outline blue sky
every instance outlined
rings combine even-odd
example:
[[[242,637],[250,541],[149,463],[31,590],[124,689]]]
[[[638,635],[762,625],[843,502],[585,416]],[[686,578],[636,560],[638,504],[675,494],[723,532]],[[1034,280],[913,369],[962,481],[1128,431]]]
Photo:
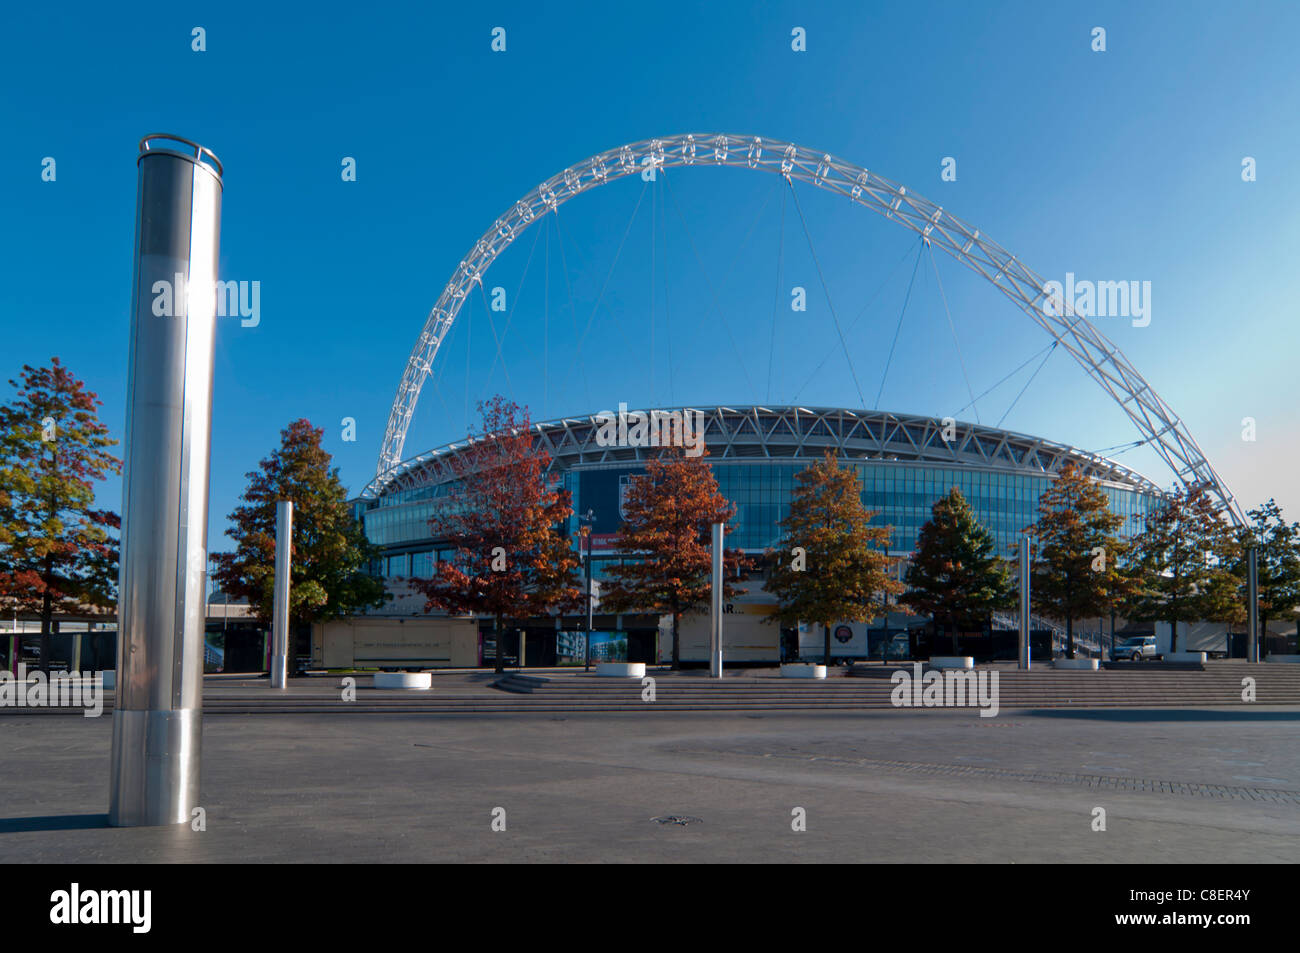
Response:
[[[1300,518],[1297,295],[1300,249],[1300,73],[1293,65],[1300,10],[1291,3],[1010,3],[603,5],[316,6],[310,16],[259,5],[154,4],[119,10],[96,5],[8,8],[0,16],[0,313],[4,377],[56,354],[103,396],[105,422],[123,432],[137,142],[146,132],[169,131],[209,145],[225,163],[221,277],[261,281],[261,324],[249,329],[228,318],[217,330],[210,547],[216,551],[247,471],[271,450],[288,421],[305,416],[320,426],[353,492],[371,478],[394,390],[426,315],[459,261],[493,220],[543,179],[601,150],[652,136],[711,130],[786,139],[857,162],[945,206],[1050,278],[1151,281],[1151,324],[1139,329],[1122,317],[1096,320],[1176,412],[1247,508],[1273,496]],[[887,379],[880,383],[914,261],[915,239],[895,224],[807,186],[797,187],[816,259],[787,197],[782,231],[780,179],[740,169],[679,169],[643,195],[640,180],[614,183],[563,206],[557,222],[524,234],[487,274],[514,308],[499,361],[481,299],[466,308],[440,356],[405,444],[408,455],[463,436],[475,400],[500,390],[529,405],[537,419],[618,406],[764,402],[860,406],[940,415],[969,401],[957,350],[978,395],[1050,342],[989,285],[941,255],[936,266],[958,334],[955,347],[928,254],[922,258]],[[1095,451],[1137,439],[1125,415],[1059,348],[1013,406],[1037,361],[976,405],[981,420]],[[1165,485],[1171,476],[1147,448],[1118,457]],[[846,329],[852,370],[837,340],[830,304]],[[807,288],[808,312],[790,311],[790,288]],[[341,157],[357,158],[357,182],[340,180]],[[957,181],[940,181],[943,157],[957,159]],[[191,51],[192,27],[206,29],[207,52]],[[1244,156],[1256,158],[1258,181],[1241,181]],[[790,50],[793,27],[806,29],[807,52]],[[57,159],[57,181],[41,181],[43,157]],[[1089,48],[1095,26],[1106,28],[1107,52]],[[506,28],[506,52],[490,51],[495,26]],[[357,420],[356,442],[342,440],[342,418]],[[1242,440],[1244,417],[1255,418],[1256,440]],[[102,499],[118,506],[117,484]]]

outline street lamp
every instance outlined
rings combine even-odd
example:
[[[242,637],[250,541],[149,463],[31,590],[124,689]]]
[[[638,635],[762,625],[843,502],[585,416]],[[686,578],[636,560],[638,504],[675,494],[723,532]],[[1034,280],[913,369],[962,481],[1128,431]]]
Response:
[[[590,660],[591,634],[593,622],[592,575],[592,538],[595,519],[594,511],[589,508],[585,514],[579,514],[578,519],[580,523],[586,523],[586,549],[585,568],[587,608],[585,626],[584,671],[590,671]]]

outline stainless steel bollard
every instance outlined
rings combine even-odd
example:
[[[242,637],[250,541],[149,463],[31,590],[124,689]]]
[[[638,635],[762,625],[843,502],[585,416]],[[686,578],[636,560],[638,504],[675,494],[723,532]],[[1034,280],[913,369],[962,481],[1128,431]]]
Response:
[[[1018,669],[1028,669],[1032,668],[1031,627],[1031,583],[1030,538],[1027,534],[1022,534],[1019,546],[1019,607],[1018,628],[1019,656]]]
[[[109,823],[114,826],[166,825],[189,821],[199,794],[212,374],[222,181],[220,163],[211,151],[179,137],[152,134],[141,141],[138,161],[138,194],[121,539],[117,685],[114,715]]]
[[[710,638],[710,675],[720,679],[723,675],[723,643],[722,639],[723,615],[723,543],[725,526],[721,523],[713,523],[712,528],[711,613]]]
[[[271,664],[270,669],[271,687],[283,689],[287,687],[287,658],[289,650],[289,603],[291,579],[291,551],[293,512],[292,501],[277,501],[277,520]]]

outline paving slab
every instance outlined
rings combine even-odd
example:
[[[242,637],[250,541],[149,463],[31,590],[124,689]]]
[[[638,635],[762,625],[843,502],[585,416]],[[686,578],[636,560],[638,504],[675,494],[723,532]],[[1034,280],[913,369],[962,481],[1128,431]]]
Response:
[[[13,715],[0,724],[0,862],[166,862],[543,861],[598,862],[766,861],[1195,863],[1300,861],[1300,751],[1294,742],[1300,716],[1293,708],[1221,712],[1063,711],[981,719],[973,712],[817,712],[506,715],[366,714],[206,715],[201,799],[208,829],[113,829],[106,826],[111,720]],[[1106,831],[1091,830],[1098,806],[1106,811]],[[797,808],[806,815],[806,831],[791,829]],[[504,809],[505,831],[492,830],[496,809]]]

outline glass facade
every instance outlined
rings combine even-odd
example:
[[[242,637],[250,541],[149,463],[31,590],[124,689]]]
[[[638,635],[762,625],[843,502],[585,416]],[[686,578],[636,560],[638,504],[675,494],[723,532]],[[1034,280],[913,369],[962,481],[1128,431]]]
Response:
[[[898,554],[912,551],[921,526],[930,518],[930,507],[954,486],[962,492],[983,524],[993,532],[999,552],[1010,558],[1019,533],[1036,520],[1038,496],[1053,482],[1047,474],[1019,471],[935,466],[928,464],[870,460],[845,462],[858,472],[864,506],[877,514],[872,522],[893,527],[889,551]],[[798,472],[810,464],[806,461],[769,459],[710,460],[722,494],[738,508],[727,545],[757,552],[776,545],[780,537],[780,521],[787,515]],[[385,549],[384,575],[429,577],[437,554],[427,523],[448,492],[445,486],[397,492],[359,506],[369,540]],[[571,493],[575,513],[595,510],[597,539],[617,531],[622,490],[631,476],[644,471],[640,465],[630,463],[607,467],[582,467],[563,472],[561,485]],[[1113,511],[1125,518],[1121,534],[1129,537],[1141,529],[1144,514],[1158,503],[1158,496],[1142,490],[1102,483]],[[601,545],[597,543],[594,576],[600,578]],[[575,540],[579,526],[575,515],[568,529]]]

